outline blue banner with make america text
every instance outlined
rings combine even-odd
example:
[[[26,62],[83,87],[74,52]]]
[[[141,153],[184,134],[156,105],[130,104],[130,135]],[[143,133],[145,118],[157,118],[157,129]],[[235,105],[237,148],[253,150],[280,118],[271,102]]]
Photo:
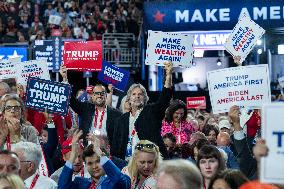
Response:
[[[216,1],[208,0],[178,0],[180,1],[162,2],[144,2],[144,21],[146,30],[163,31],[196,31],[219,30],[231,30],[236,24],[239,18],[244,14],[248,15],[249,17],[266,30],[279,28],[284,26],[284,10],[283,1],[279,0],[240,0],[236,1],[226,0],[220,0]]]

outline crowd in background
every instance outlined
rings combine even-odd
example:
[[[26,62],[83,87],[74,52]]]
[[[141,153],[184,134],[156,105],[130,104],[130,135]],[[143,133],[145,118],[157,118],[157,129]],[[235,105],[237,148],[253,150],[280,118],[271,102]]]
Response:
[[[51,36],[51,32],[53,28],[60,28],[62,31],[62,36],[66,38],[72,38],[88,40],[100,40],[103,33],[132,33],[138,36],[141,23],[143,1],[139,0],[88,0],[80,1],[70,0],[66,1],[60,0],[56,0],[52,1],[48,0],[31,1],[23,0],[6,0],[0,2],[0,42],[4,43],[27,42],[33,42],[34,40],[47,39]],[[59,25],[49,24],[49,15],[56,15],[61,17],[62,19]]]

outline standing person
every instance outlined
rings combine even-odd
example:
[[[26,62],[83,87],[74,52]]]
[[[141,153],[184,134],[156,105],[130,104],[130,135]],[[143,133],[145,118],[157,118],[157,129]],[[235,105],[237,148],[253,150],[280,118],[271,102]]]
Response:
[[[41,159],[42,159],[41,148],[39,145],[29,142],[18,142],[20,143],[13,144],[12,147],[13,151],[15,151],[18,155],[20,160],[21,168],[20,176],[24,181],[26,188],[41,189],[44,185],[44,188],[49,189],[55,189],[57,188],[57,184],[53,180],[46,176],[41,175],[38,171]]]
[[[181,144],[186,143],[190,140],[190,136],[195,130],[192,125],[192,124],[187,122],[186,119],[187,116],[186,111],[187,113],[186,105],[183,101],[176,99],[178,100],[173,100],[167,110],[166,114],[165,121],[162,122],[162,128],[161,135],[163,136],[168,133],[172,133],[176,138],[177,140],[177,144]]]
[[[83,138],[85,139],[89,132],[94,133],[98,135],[106,135],[111,144],[113,135],[113,128],[114,120],[122,114],[118,111],[107,105],[106,104],[107,92],[104,86],[99,84],[94,86],[92,95],[91,96],[91,103],[87,102],[81,102],[72,95],[70,101],[70,105],[73,110],[80,116],[79,128],[83,130]],[[64,82],[68,82],[66,66],[62,65],[60,71],[62,77]],[[85,142],[86,145],[86,139]]]
[[[156,179],[154,176],[162,160],[162,159],[161,155],[159,151],[159,147],[153,143],[147,140],[141,140],[135,147],[135,149],[133,155],[130,160],[128,166],[123,169],[122,172],[128,175],[131,179],[131,189],[155,189],[156,187]]]
[[[215,146],[211,145],[205,145],[199,150],[197,158],[197,165],[203,177],[204,187],[202,188],[207,189],[208,189],[210,182],[215,175],[219,172],[225,169],[225,162],[220,152]]]
[[[161,129],[162,121],[164,117],[164,113],[172,96],[172,63],[168,61],[165,65],[165,69],[166,73],[164,87],[162,91],[161,95],[159,99],[156,103],[146,105],[148,100],[146,89],[140,84],[133,84],[129,89],[127,93],[127,97],[126,101],[128,101],[131,107],[131,111],[124,114],[115,121],[113,136],[113,140],[109,142],[111,146],[111,155],[124,159],[127,157],[131,156],[131,153],[127,153],[127,145],[133,147],[140,140],[148,140],[153,142],[158,145],[162,154],[164,158],[167,158],[168,156],[163,140],[161,136]]]
[[[86,147],[83,153],[83,158],[85,162],[87,168],[92,178],[88,179],[83,177],[77,177],[72,181],[73,168],[72,167],[74,164],[76,158],[78,157],[79,145],[78,146],[79,139],[82,135],[82,131],[76,130],[73,136],[72,143],[72,148],[70,156],[68,161],[66,162],[59,179],[58,186],[59,189],[93,189],[97,188],[104,189],[130,189],[130,178],[126,175],[122,174],[120,171],[109,158],[107,158],[100,148],[100,144],[99,139],[93,136],[88,137],[90,138],[92,144]]]
[[[22,180],[18,175],[12,174],[0,174],[0,189],[25,189],[25,188],[24,184]]]
[[[202,178],[200,172],[196,166],[192,163],[186,160],[178,159],[180,160],[170,160],[164,161],[158,169],[157,178],[157,189],[191,189],[189,188],[196,189],[201,189],[203,185]]]

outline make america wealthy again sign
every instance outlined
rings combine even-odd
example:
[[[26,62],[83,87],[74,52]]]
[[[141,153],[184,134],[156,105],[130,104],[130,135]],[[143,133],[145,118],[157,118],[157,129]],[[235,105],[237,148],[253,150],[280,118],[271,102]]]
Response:
[[[163,66],[166,61],[172,61],[174,67],[191,67],[192,65],[193,53],[194,35],[185,34],[177,33],[169,33],[158,31],[153,31],[149,30],[148,33],[146,56],[145,65],[154,65]]]
[[[211,103],[214,114],[228,112],[231,106],[235,105],[249,107],[256,107],[260,108],[263,103],[267,103],[271,101],[270,88],[270,83],[267,64],[260,64],[262,65],[244,66],[236,67],[217,70],[211,71],[207,73],[207,78],[208,84]]]
[[[256,44],[258,39],[260,39],[265,32],[265,30],[244,14],[237,24],[234,28],[231,34],[228,38],[226,43],[224,44],[225,48],[231,55],[236,56],[240,56],[241,58],[240,63],[242,63],[253,48]]]
[[[71,85],[58,82],[50,81],[32,77],[29,77],[28,82],[26,93],[26,106],[40,111],[45,111],[46,109],[48,113],[57,113],[63,116],[67,115],[68,111],[70,95],[71,95]]]

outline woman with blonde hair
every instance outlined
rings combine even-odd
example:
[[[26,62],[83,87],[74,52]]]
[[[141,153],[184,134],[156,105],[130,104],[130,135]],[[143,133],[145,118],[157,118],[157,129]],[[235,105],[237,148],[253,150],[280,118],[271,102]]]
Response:
[[[156,188],[156,179],[154,175],[157,171],[158,167],[162,161],[162,159],[161,155],[159,151],[159,147],[155,144],[147,140],[140,140],[135,147],[133,154],[133,155],[130,160],[128,166],[124,167],[122,171],[123,173],[128,175],[131,179],[131,189],[152,189]]]
[[[23,189],[25,188],[24,183],[21,178],[17,175],[13,174],[0,174],[0,189]]]

